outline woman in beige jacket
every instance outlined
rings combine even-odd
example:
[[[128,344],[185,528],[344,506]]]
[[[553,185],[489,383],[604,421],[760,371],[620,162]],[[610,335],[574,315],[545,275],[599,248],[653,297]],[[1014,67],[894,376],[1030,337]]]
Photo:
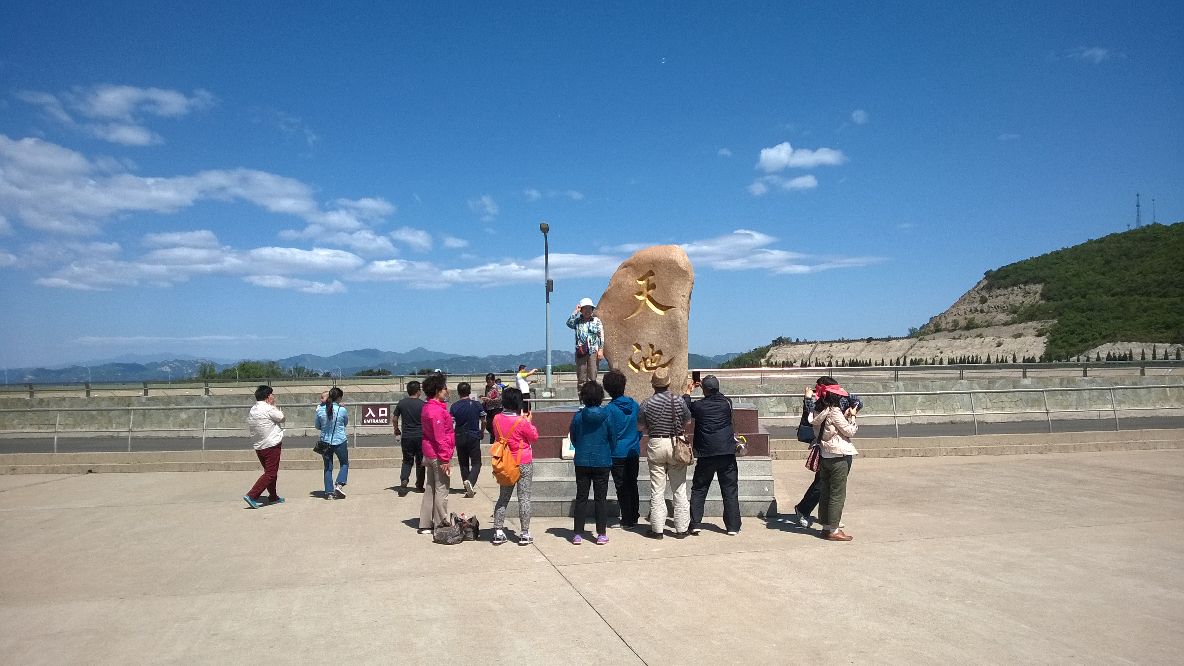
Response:
[[[823,526],[822,538],[832,541],[851,541],[852,537],[847,534],[839,527],[845,502],[847,481],[853,457],[858,453],[851,441],[857,431],[855,408],[850,408],[844,412],[840,406],[840,400],[849,394],[838,385],[823,386],[820,400],[823,407],[822,411],[814,415],[813,424],[820,446],[820,456],[819,467],[821,486],[819,505],[819,519]]]

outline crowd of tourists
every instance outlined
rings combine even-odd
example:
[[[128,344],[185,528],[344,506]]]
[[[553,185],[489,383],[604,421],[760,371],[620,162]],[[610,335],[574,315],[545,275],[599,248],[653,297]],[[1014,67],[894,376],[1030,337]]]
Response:
[[[646,455],[650,498],[665,498],[669,486],[674,514],[669,517],[666,501],[650,501],[646,538],[684,538],[701,533],[706,498],[713,482],[719,482],[725,532],[734,536],[741,530],[737,445],[731,400],[721,392],[718,378],[709,374],[697,382],[689,380],[680,394],[672,390],[669,372],[661,367],[650,376],[653,393],[639,404],[625,393],[627,376],[615,370],[584,382],[579,389],[580,408],[574,413],[568,430],[576,487],[570,543],[608,544],[610,521],[630,530],[641,521],[639,477],[642,435],[648,436]],[[534,476],[534,447],[540,436],[527,400],[528,393],[516,385],[506,386],[491,372],[477,397],[468,382],[457,383],[455,401],[443,373],[407,383],[407,395],[395,405],[391,421],[403,455],[398,489],[405,494],[413,488],[422,495],[417,529],[426,534],[449,522],[448,497],[454,476],[464,488],[465,497],[474,497],[482,469],[482,442],[488,432],[498,493],[493,508],[492,544],[503,544],[510,540],[505,528],[506,510],[516,494],[520,529],[515,535],[519,545],[531,545],[531,486]],[[808,528],[815,506],[825,540],[850,541],[841,521],[853,456],[859,454],[851,442],[857,430],[856,415],[863,403],[830,377],[820,377],[803,398],[803,422],[814,432],[811,460],[816,476],[795,509],[797,523]],[[285,418],[270,387],[260,386],[248,419],[263,473],[244,499],[252,508],[285,501],[275,492]],[[349,417],[340,387],[325,392],[314,416],[320,436],[317,448],[324,460],[324,499],[345,499],[349,463],[347,429]],[[616,491],[615,515],[609,515],[608,486],[611,479]],[[528,383],[529,370],[522,367],[514,381]],[[692,398],[694,389],[702,389],[702,398]],[[513,469],[512,479],[498,466]],[[694,437],[685,438],[690,423]],[[595,530],[586,531],[590,517]]]
[[[627,529],[637,527],[641,518],[639,479],[642,434],[648,436],[647,460],[650,503],[646,538],[661,539],[667,535],[666,487],[672,492],[672,537],[679,539],[700,534],[707,495],[713,482],[719,482],[725,532],[734,537],[742,527],[737,454],[744,445],[734,430],[732,401],[722,393],[717,376],[690,377],[680,395],[671,390],[671,378],[665,366],[657,368],[649,378],[653,393],[639,404],[625,393],[627,377],[612,369],[599,381],[599,361],[603,356],[603,328],[590,299],[583,298],[567,322],[575,331],[580,408],[574,413],[568,430],[576,486],[571,544],[608,544],[609,505],[607,497],[610,478],[616,488],[618,525]],[[395,405],[392,422],[402,453],[398,490],[409,493],[413,470],[415,491],[422,493],[417,529],[428,534],[454,521],[447,509],[454,461],[466,498],[474,497],[482,468],[482,441],[489,434],[493,475],[500,488],[493,509],[492,544],[506,544],[505,515],[511,499],[517,494],[520,531],[516,534],[519,545],[531,545],[531,486],[534,476],[534,446],[539,438],[530,404],[531,378],[539,370],[520,365],[511,387],[487,373],[483,390],[475,398],[469,382],[456,384],[457,399],[451,402],[446,376],[440,373],[407,384],[407,395]],[[841,520],[853,455],[859,455],[851,441],[857,431],[856,416],[863,403],[826,375],[805,391],[799,439],[812,443],[807,464],[816,478],[794,510],[802,528],[811,525],[810,513],[817,507],[823,539],[850,542]],[[276,406],[272,387],[259,386],[248,421],[263,474],[243,499],[251,508],[283,502],[276,489],[285,414]],[[323,393],[313,421],[320,434],[315,450],[324,460],[324,500],[344,499],[348,476],[348,417],[342,389],[334,387]],[[594,532],[585,531],[591,507]],[[687,473],[693,460],[694,468],[688,493]],[[693,424],[693,438],[686,438],[687,424]],[[702,389],[702,398],[692,399],[693,390]]]

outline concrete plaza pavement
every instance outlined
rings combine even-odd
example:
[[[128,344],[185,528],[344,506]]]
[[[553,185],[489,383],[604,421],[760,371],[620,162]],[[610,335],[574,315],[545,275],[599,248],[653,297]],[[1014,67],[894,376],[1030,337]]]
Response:
[[[322,483],[319,471],[281,471],[280,489],[287,503],[250,511],[240,498],[257,473],[225,472],[0,476],[0,557],[9,567],[0,581],[0,652],[8,663],[423,663],[449,661],[532,664],[593,660],[605,663],[1003,663],[1007,662],[1178,663],[1184,644],[1184,450],[1103,453],[856,460],[844,519],[855,542],[826,543],[789,521],[747,519],[735,538],[714,529],[684,540],[652,541],[635,532],[612,529],[608,546],[571,546],[569,519],[536,519],[534,546],[436,545],[413,529],[421,495],[393,492],[393,470],[363,469],[351,474],[348,500],[328,501],[308,496]],[[778,500],[786,512],[812,478],[799,461],[774,461]],[[450,509],[476,514],[487,527],[494,489],[488,476],[477,498],[450,497]]]

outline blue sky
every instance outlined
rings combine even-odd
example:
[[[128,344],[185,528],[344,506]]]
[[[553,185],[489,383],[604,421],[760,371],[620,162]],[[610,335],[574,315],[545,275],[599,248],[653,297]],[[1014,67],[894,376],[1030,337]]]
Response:
[[[780,335],[815,339],[901,335],[946,308],[991,268],[1124,229],[1134,222],[1135,192],[1143,194],[1143,220],[1184,219],[1184,11],[1180,3],[689,3],[91,3],[7,0],[0,8],[0,250],[1,364],[19,366],[170,352],[225,359],[276,357],[371,347],[403,351],[419,346],[455,353],[516,353],[544,347],[541,220],[551,224],[554,346],[571,346],[563,320],[581,296],[599,297],[616,265],[637,245],[682,243],[696,266],[689,345],[697,353],[744,351]]]

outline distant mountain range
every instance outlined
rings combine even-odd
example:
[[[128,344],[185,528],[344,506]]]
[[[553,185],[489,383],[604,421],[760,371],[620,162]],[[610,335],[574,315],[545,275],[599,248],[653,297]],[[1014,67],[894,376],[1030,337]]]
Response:
[[[303,354],[277,360],[281,367],[288,369],[298,366],[319,372],[328,372],[334,375],[351,376],[364,369],[385,369],[394,374],[412,374],[423,368],[439,369],[452,374],[504,373],[515,370],[519,364],[541,368],[546,365],[546,351],[542,350],[513,355],[469,356],[433,351],[419,347],[406,352],[396,352],[368,349],[348,351],[329,356]],[[196,377],[201,363],[210,361],[177,354],[174,358],[154,360],[146,356],[123,357],[62,367],[7,368],[4,380],[9,384],[32,383],[175,381]],[[713,356],[689,354],[691,368],[713,368],[738,355],[732,353]],[[574,353],[564,350],[552,350],[552,364],[556,366],[574,363]],[[234,367],[234,362],[214,362],[219,370]]]

